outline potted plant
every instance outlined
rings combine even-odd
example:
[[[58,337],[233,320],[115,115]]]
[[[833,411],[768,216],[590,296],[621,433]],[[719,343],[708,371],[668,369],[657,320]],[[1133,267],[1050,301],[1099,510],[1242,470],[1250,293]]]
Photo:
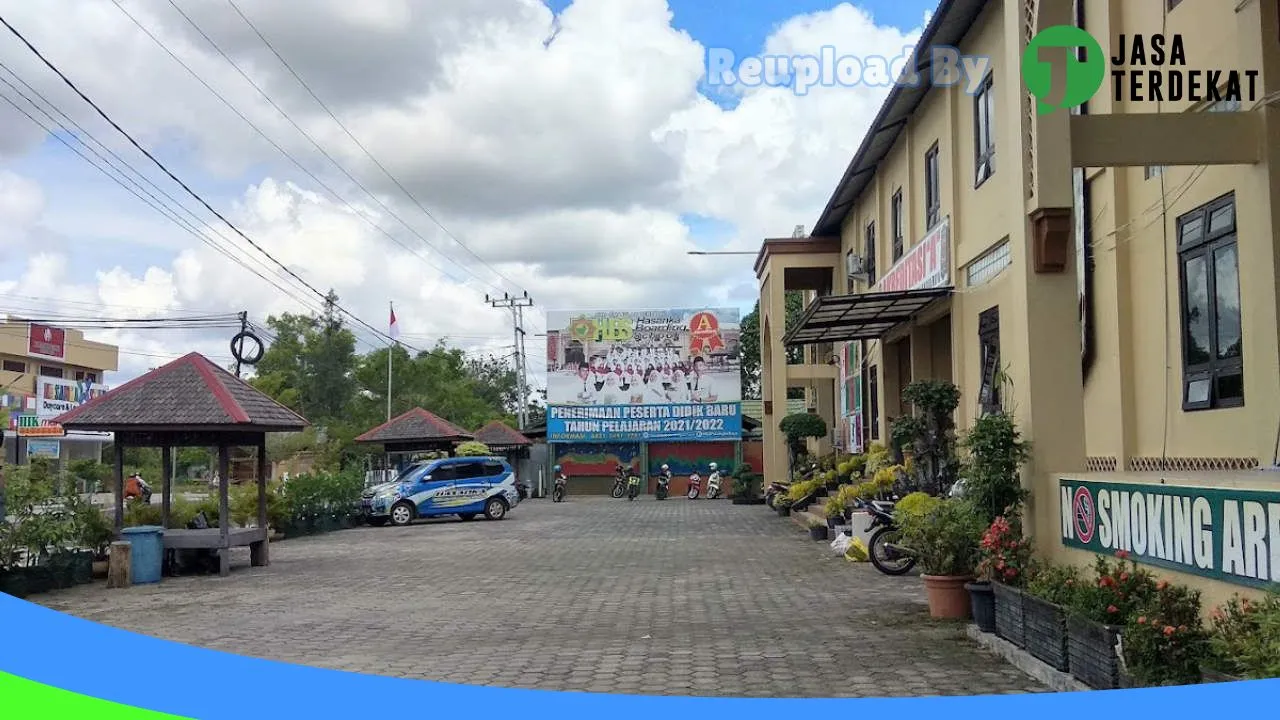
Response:
[[[1092,581],[1081,585],[1072,595],[1067,619],[1068,641],[1068,658],[1070,671],[1075,678],[1096,689],[1112,689],[1119,686],[1120,670],[1118,646],[1123,628],[1155,594],[1156,582],[1149,572],[1126,560],[1129,556],[1126,551],[1117,551],[1114,564],[1104,557],[1097,558]]]
[[[752,504],[757,492],[756,479],[749,464],[743,463],[737,470],[733,482],[733,494],[732,503],[741,505]]]
[[[1202,682],[1224,682],[1247,679],[1259,679],[1280,677],[1280,592],[1271,592],[1258,599],[1236,596],[1227,603],[1212,612],[1207,652],[1201,666]]]
[[[959,467],[955,455],[954,416],[960,397],[960,389],[951,382],[939,380],[920,380],[909,383],[902,391],[902,399],[912,408],[912,414],[896,418],[891,425],[891,439],[894,445],[901,450],[905,458],[910,458],[914,477],[914,488],[936,495],[951,485]]]
[[[806,453],[806,440],[812,438],[821,438],[826,436],[828,431],[826,422],[818,415],[807,412],[791,413],[779,420],[779,429],[787,440],[789,465],[794,473],[796,469],[796,460]]]
[[[1048,565],[1034,570],[1021,594],[1025,647],[1030,654],[1057,670],[1065,672],[1069,667],[1067,623],[1067,606],[1071,604],[1073,593],[1077,591],[1082,581],[1079,570],[1071,565]]]
[[[960,499],[940,500],[931,510],[920,514],[903,514],[902,541],[916,556],[921,569],[932,618],[966,619],[971,616],[969,595],[964,586],[973,579],[978,559],[978,548],[984,527],[967,503]]]
[[[785,495],[779,497],[774,500],[774,508],[778,515],[782,517],[788,517],[791,513],[792,501],[789,495]]]
[[[1032,546],[1024,536],[1019,507],[1008,507],[1005,514],[994,519],[984,533],[980,546],[982,561],[980,569],[989,580],[994,604],[994,621],[997,635],[1019,647],[1025,647],[1024,600],[1022,594],[1032,561]],[[973,508],[980,518],[984,517],[979,508]]]
[[[998,412],[978,418],[966,434],[961,444],[967,454],[964,466],[964,495],[982,515],[986,522],[991,522],[1009,507],[1019,505],[1026,497],[1027,493],[1021,486],[1020,469],[1029,457],[1029,445],[1021,441],[1019,433],[1011,416]]]
[[[838,494],[828,498],[824,504],[824,510],[826,519],[827,527],[833,529],[844,523],[844,517],[845,507]]]
[[[1208,654],[1208,637],[1201,620],[1200,592],[1162,580],[1156,584],[1154,597],[1138,610],[1138,616],[1127,622],[1123,634],[1123,667],[1121,684],[1141,687],[1195,684],[1201,680],[1201,665]]]
[[[810,538],[816,541],[827,540],[829,536],[829,528],[824,522],[816,519],[811,519],[808,526]]]

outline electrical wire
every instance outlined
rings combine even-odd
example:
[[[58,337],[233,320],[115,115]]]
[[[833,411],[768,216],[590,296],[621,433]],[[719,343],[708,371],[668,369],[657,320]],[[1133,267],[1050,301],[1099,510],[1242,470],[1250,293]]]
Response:
[[[179,178],[151,153],[146,149],[71,81],[58,67],[49,60],[20,32],[7,21],[4,17],[0,15],[0,22],[39,59],[100,116],[184,190],[238,235],[292,277],[301,283],[327,304],[332,304],[333,308],[368,329],[376,335],[394,343],[396,341],[363,320],[336,302],[330,303],[327,294],[321,292],[270,254]]]
[[[445,254],[437,248],[361,182],[336,159],[297,122],[246,72],[224,51],[220,45],[173,0],[168,0],[170,4],[197,33],[207,41],[222,58],[247,82],[291,125],[349,181],[363,192],[379,207],[429,247],[433,248],[444,258],[465,271],[465,267]],[[423,260],[427,264],[448,276],[456,282],[464,282],[443,268],[432,263],[424,257],[418,254],[391,234],[375,224],[376,228],[399,246]],[[495,289],[500,289],[472,273],[470,274],[478,280]],[[115,0],[119,7],[121,0]],[[345,202],[339,195],[339,202]]]
[[[398,188],[448,237],[483,265],[488,268],[518,291],[526,291],[486,261],[458,238],[416,197],[371,153],[303,79],[259,29],[241,9],[234,0],[226,0],[227,3],[301,86],[378,169]]]

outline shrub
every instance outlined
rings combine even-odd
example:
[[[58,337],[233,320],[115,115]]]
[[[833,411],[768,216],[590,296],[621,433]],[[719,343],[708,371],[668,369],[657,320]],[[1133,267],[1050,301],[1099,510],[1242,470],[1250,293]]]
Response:
[[[458,445],[455,450],[455,455],[460,456],[487,456],[491,454],[487,445],[477,441],[467,441]]]
[[[845,509],[845,505],[840,499],[839,494],[828,498],[824,505],[825,516],[831,518],[842,517]]]
[[[933,511],[942,500],[923,492],[915,492],[909,494],[896,503],[894,511],[895,521],[900,524],[907,522],[912,518],[927,515]]]
[[[1035,568],[1025,588],[1028,593],[1045,601],[1063,607],[1070,606],[1075,592],[1077,592],[1083,581],[1080,571],[1077,567],[1069,565],[1049,565]]]
[[[980,561],[978,565],[979,577],[1000,582],[1015,587],[1023,587],[1028,579],[1033,561],[1032,541],[1024,537],[1021,518],[1016,508],[1010,507],[1004,515],[996,518],[983,534],[979,547]]]
[[[1139,615],[1127,622],[1123,635],[1123,656],[1126,668],[1138,684],[1150,686],[1192,684],[1199,682],[1201,675],[1200,665],[1208,650],[1207,635],[1202,625],[1200,615],[1201,608],[1199,591],[1161,581],[1156,585],[1153,597],[1137,611]]]
[[[902,526],[902,539],[904,544],[915,552],[922,571],[925,575],[942,576],[969,576],[974,574],[978,560],[978,548],[985,526],[967,503],[959,499],[941,500],[931,511],[924,514],[907,516],[906,521]]]
[[[1139,567],[1131,560],[1127,562],[1129,555],[1126,551],[1116,551],[1117,562],[1111,562],[1105,557],[1098,557],[1094,567],[1094,577],[1091,582],[1082,583],[1078,591],[1072,594],[1070,608],[1078,614],[1088,619],[1109,625],[1124,625],[1137,616],[1138,611],[1155,596],[1156,581],[1151,573]]]
[[[964,438],[963,445],[968,454],[965,470],[964,495],[989,522],[994,520],[1001,510],[1024,500],[1027,492],[1021,487],[1020,469],[1029,457],[1029,447],[1020,440],[1020,435],[1011,417],[1002,413],[995,413],[979,418]]]
[[[1280,677],[1280,592],[1274,591],[1257,600],[1236,596],[1225,605],[1213,611],[1209,639],[1209,653],[1205,660],[1206,665],[1222,673],[1248,679],[1260,679]]]

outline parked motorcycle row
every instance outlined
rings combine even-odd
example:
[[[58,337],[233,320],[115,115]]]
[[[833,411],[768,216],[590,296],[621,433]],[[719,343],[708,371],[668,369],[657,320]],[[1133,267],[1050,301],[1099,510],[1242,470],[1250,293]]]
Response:
[[[913,569],[917,561],[915,553],[900,542],[901,531],[894,518],[894,510],[898,496],[894,495],[892,500],[866,500],[858,497],[853,507],[864,512],[869,516],[869,522],[864,532],[870,533],[867,551],[868,558],[873,566],[881,573],[892,576],[904,575]],[[765,500],[768,507],[773,507],[774,499],[787,493],[790,487],[789,483],[774,481],[765,489]],[[953,497],[962,496],[964,489],[964,480],[959,480],[945,493]],[[809,479],[818,469],[814,465],[806,469],[802,479]]]
[[[610,494],[612,498],[619,499],[625,496],[629,500],[634,500],[641,492],[641,477],[622,464],[617,466],[613,487]],[[722,476],[715,462],[709,464],[709,473],[706,479],[706,498],[717,499],[722,495]],[[664,500],[668,498],[673,474],[668,465],[663,464],[658,475],[655,500]],[[559,464],[553,468],[554,479],[553,502],[562,502],[567,492],[568,478]],[[690,500],[698,499],[703,493],[703,477],[695,470],[690,474],[686,497]]]

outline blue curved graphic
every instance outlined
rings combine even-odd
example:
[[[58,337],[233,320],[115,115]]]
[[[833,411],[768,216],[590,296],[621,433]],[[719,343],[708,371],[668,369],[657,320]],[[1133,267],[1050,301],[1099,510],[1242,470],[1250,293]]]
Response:
[[[0,594],[0,672],[82,695],[177,716],[210,720],[351,718],[391,712],[419,716],[447,713],[482,713],[485,717],[626,718],[757,718],[838,716],[845,717],[881,713],[897,718],[956,718],[1035,717],[1039,720],[1093,717],[1212,714],[1225,707],[1266,710],[1280,697],[1280,680],[1165,688],[1060,694],[882,699],[749,699],[635,696],[493,688],[379,677],[254,659],[148,637],[94,623]]]

